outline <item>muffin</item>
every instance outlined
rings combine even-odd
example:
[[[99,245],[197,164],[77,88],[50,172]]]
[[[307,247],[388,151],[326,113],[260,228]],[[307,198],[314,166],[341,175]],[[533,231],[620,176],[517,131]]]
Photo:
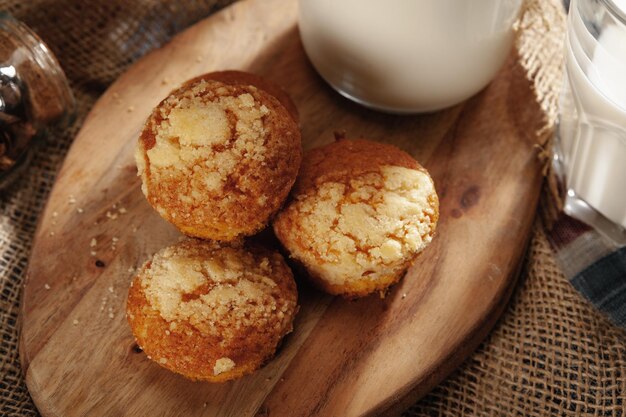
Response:
[[[257,76],[229,71],[204,75],[190,80],[174,91],[155,108],[146,122],[139,139],[136,154],[138,173],[142,180],[142,190],[149,202],[161,216],[187,235],[201,238],[226,241],[253,234],[263,228],[284,202],[295,180],[301,160],[301,140],[296,118],[275,96],[250,83],[261,82]],[[289,99],[285,94],[282,101]]]
[[[280,87],[266,79],[251,73],[233,70],[228,70],[224,71],[219,71],[203,75],[195,79],[210,79],[232,85],[251,85],[268,93],[278,99],[282,105],[286,108],[296,123],[299,123],[299,113],[295,104],[284,90]]]
[[[377,291],[383,291],[400,279],[415,258],[432,240],[438,218],[438,199],[433,182],[427,171],[408,154],[391,145],[362,140],[340,140],[334,143],[312,150],[305,155],[299,177],[294,187],[290,200],[274,221],[273,226],[276,235],[294,260],[306,269],[311,279],[325,291],[348,298],[362,297]]]
[[[131,283],[127,304],[127,319],[138,344],[148,357],[163,367],[191,379],[218,382],[230,380],[252,372],[273,356],[280,340],[292,330],[292,323],[297,310],[297,292],[292,273],[280,254],[260,247],[246,247],[239,243],[221,243],[188,239],[160,251],[144,265]]]

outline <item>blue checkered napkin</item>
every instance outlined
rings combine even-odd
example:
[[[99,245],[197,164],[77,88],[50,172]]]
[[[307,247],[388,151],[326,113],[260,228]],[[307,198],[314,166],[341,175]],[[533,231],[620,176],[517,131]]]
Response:
[[[614,243],[586,225],[566,215],[562,214],[550,233],[549,237],[557,259],[565,275],[580,294],[590,301],[596,308],[604,313],[617,325],[626,329],[626,247],[619,247]]]

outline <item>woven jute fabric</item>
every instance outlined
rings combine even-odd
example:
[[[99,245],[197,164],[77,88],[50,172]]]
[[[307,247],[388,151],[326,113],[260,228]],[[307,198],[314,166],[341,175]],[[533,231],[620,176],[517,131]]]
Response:
[[[570,285],[557,266],[546,236],[545,224],[555,215],[558,202],[554,180],[546,183],[521,277],[508,308],[490,335],[463,365],[429,394],[406,412],[405,416],[466,416],[509,415],[532,416],[562,415],[623,416],[626,405],[626,335],[593,309]],[[31,166],[17,182],[1,192],[0,203],[0,416],[38,416],[25,386],[18,359],[18,314],[21,289],[36,223],[66,152],[93,103],[112,81],[145,53],[167,41],[172,35],[233,0],[190,0],[175,2],[152,0],[127,1],[115,0],[0,0],[0,7],[31,26],[49,45],[66,71],[77,100],[77,118],[70,127],[52,131],[36,152]],[[546,116],[545,130],[539,133],[548,175],[550,132],[556,119],[562,71],[564,16],[559,0],[527,0],[519,25],[518,49],[522,62],[535,86],[537,98]]]

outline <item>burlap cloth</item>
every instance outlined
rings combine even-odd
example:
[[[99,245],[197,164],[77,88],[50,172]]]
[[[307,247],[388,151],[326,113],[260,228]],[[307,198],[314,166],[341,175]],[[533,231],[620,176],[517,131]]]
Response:
[[[557,266],[546,236],[544,219],[554,217],[555,197],[547,180],[521,279],[508,308],[492,333],[463,365],[426,397],[406,412],[407,416],[438,415],[521,415],[530,416],[563,415],[623,416],[626,405],[626,334],[612,325],[572,288]],[[2,416],[36,416],[37,412],[25,387],[18,360],[18,312],[22,281],[37,220],[67,149],[91,106],[108,85],[142,55],[165,42],[174,34],[232,0],[193,0],[177,2],[104,0],[0,0],[0,9],[7,10],[39,33],[57,55],[69,78],[78,103],[78,117],[71,127],[53,132],[36,154],[31,167],[17,183],[2,192],[0,203],[0,407]],[[546,113],[546,139],[556,117],[558,96],[561,84],[564,17],[559,0],[528,0],[519,27],[518,49],[535,87],[538,99]]]

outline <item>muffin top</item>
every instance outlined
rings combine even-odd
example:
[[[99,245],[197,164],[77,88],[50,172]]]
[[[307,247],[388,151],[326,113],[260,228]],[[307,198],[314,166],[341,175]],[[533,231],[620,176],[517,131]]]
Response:
[[[353,281],[364,280],[375,281],[404,271],[408,262],[432,240],[438,216],[438,201],[433,182],[428,173],[410,156],[394,146],[362,140],[341,140],[329,145],[314,149],[305,155],[300,176],[294,188],[292,200],[276,219],[274,226],[277,235],[293,257],[301,261],[313,275],[330,285],[337,287]]]
[[[293,300],[286,300],[282,293],[285,289],[292,290],[284,284],[282,275],[274,276],[277,266],[282,260],[279,255],[271,256],[268,252],[259,257],[241,247],[233,246],[222,246],[209,242],[188,241],[168,248],[158,252],[141,275],[139,281],[148,302],[168,322],[185,321],[191,324],[203,334],[223,337],[222,345],[233,338],[236,332],[244,327],[271,328],[284,328],[285,312],[293,308]]]
[[[229,83],[214,80],[208,75],[191,80],[173,92],[155,108],[146,123],[139,140],[136,157],[139,174],[142,178],[142,190],[148,200],[161,215],[188,235],[219,240],[231,240],[241,235],[250,235],[261,229],[282,204],[295,180],[301,160],[300,136],[296,121],[278,99],[252,85]]]
[[[163,366],[192,378],[210,380],[232,371],[252,371],[265,359],[272,354],[279,340],[290,331],[297,306],[297,293],[291,272],[280,254],[258,247],[247,248],[239,244],[225,244],[189,239],[158,252],[141,270],[131,285],[127,310],[130,324],[138,341],[146,353]]]

